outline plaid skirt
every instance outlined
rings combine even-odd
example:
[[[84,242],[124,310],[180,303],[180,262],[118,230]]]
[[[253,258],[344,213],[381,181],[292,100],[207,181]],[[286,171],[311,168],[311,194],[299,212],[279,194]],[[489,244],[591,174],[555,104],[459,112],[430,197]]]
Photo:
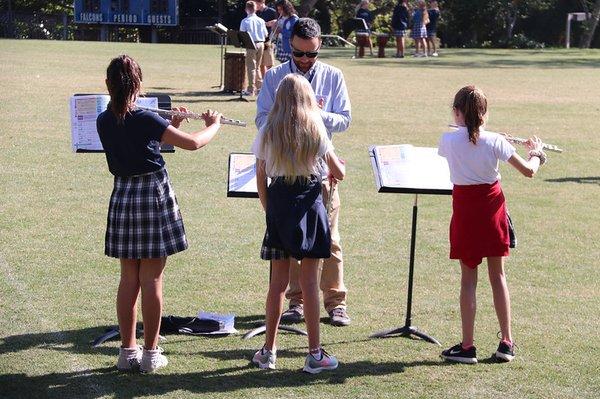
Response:
[[[105,238],[105,254],[110,257],[132,259],[155,258],[165,257],[187,249],[188,245],[179,206],[167,172],[164,167],[156,171],[136,176],[122,177],[114,176],[114,187],[110,200],[107,219],[107,226]]]
[[[411,31],[413,40],[414,39],[421,38],[426,38],[427,36],[427,29],[425,25],[421,25],[420,27],[413,27],[412,32]]]
[[[281,39],[279,39],[276,44],[275,49],[275,58],[282,63],[286,62],[290,60],[292,56],[292,54],[285,51],[283,47],[283,43]]]

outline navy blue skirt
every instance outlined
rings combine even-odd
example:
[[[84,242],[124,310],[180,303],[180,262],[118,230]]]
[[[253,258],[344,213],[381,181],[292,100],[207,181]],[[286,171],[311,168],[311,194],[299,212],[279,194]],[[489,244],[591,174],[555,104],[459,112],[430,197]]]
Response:
[[[300,180],[291,185],[285,183],[283,177],[274,178],[267,190],[267,205],[266,216],[267,232],[262,246],[281,251],[298,260],[305,258],[329,258],[331,254],[331,236],[327,213],[322,197],[322,177],[313,176],[309,179],[304,181]]]

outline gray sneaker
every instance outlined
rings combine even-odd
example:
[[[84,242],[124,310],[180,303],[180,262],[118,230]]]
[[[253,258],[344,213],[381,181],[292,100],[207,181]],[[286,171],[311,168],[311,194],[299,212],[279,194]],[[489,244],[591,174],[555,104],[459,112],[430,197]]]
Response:
[[[316,374],[322,371],[327,370],[332,370],[337,368],[339,364],[337,359],[334,355],[330,355],[323,349],[321,349],[321,356],[319,360],[311,353],[306,357],[305,364],[302,371],[312,374]]]
[[[117,369],[120,371],[133,371],[138,369],[140,365],[142,357],[142,347],[139,345],[134,348],[119,348],[119,356],[117,364]]]
[[[140,371],[143,373],[151,373],[155,371],[160,368],[165,367],[168,363],[167,357],[163,355],[163,350],[161,347],[157,347],[157,348],[153,350],[149,350],[143,349],[142,357],[140,365]]]
[[[329,312],[330,319],[330,323],[334,326],[347,326],[351,323],[351,319],[349,317],[345,308],[336,308]]]
[[[291,324],[300,323],[304,321],[304,314],[303,305],[291,305],[286,311],[282,313],[280,321],[283,323],[287,323]]]
[[[272,352],[272,351],[267,350],[263,347],[255,353],[252,359],[252,363],[256,365],[261,369],[276,369],[276,351]]]

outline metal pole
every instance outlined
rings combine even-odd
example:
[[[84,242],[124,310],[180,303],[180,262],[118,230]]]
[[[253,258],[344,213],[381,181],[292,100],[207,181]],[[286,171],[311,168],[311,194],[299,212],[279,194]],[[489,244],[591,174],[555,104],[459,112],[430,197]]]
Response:
[[[568,13],[567,17],[566,28],[566,48],[568,49],[570,48],[570,44],[571,26],[571,21],[572,17],[571,13]]]
[[[418,194],[415,194],[415,199],[413,207],[411,237],[410,250],[409,271],[408,282],[407,305],[407,309],[406,320],[405,325],[408,327],[412,326],[411,316],[412,302],[413,283],[416,240],[417,219],[418,205]]]

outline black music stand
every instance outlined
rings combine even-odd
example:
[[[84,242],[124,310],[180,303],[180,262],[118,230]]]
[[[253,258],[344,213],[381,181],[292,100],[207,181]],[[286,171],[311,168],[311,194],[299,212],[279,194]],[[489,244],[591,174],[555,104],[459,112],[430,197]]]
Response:
[[[437,155],[437,149],[424,148],[408,146],[406,152],[414,149],[415,154],[409,155],[399,153],[399,159],[386,159],[385,163],[377,157],[377,147],[371,146],[369,150],[377,188],[378,192],[389,193],[414,194],[415,198],[412,213],[412,221],[408,280],[406,317],[404,326],[383,330],[372,334],[370,338],[385,338],[395,336],[410,337],[415,336],[431,343],[441,346],[438,340],[412,325],[412,304],[414,269],[418,205],[418,194],[443,195],[451,195],[452,191],[447,164],[445,160]],[[410,164],[409,159],[413,155],[417,157],[425,155],[436,161],[423,164],[426,168],[415,166],[402,168]],[[400,170],[399,176],[394,177],[396,181],[392,185],[386,180],[392,176],[381,177],[389,173],[394,173],[390,169],[382,174],[382,168],[396,168],[396,171]],[[418,176],[411,175],[411,171],[418,173],[426,170],[426,174]],[[432,182],[428,181],[428,175],[434,178]],[[389,147],[401,147],[399,146],[385,146]],[[390,165],[396,161],[396,165]]]
[[[231,153],[229,157],[228,166],[228,174],[227,197],[248,198],[258,198],[258,194],[256,188],[255,175],[255,159],[253,154],[247,153]],[[266,324],[262,324],[243,335],[242,339],[248,339],[266,333]],[[280,323],[278,329],[300,335],[307,335],[306,331],[287,325],[283,325]],[[242,160],[242,169],[238,170],[231,167],[237,162],[236,157]],[[271,280],[272,266],[270,262],[269,273],[269,281]]]
[[[210,26],[205,27],[210,31],[219,36],[220,44],[220,60],[221,58],[220,67],[220,82],[219,86],[214,86],[211,88],[218,88],[222,92],[224,89],[224,56],[225,50],[227,43],[227,35],[228,29],[223,25],[217,22],[217,24]]]
[[[237,48],[242,48],[246,50],[256,50],[256,46],[254,42],[248,32],[239,31],[231,29],[227,31],[227,37],[232,45]],[[241,88],[239,97],[227,101],[238,101],[249,102],[248,99],[243,98],[243,94],[244,88]]]

